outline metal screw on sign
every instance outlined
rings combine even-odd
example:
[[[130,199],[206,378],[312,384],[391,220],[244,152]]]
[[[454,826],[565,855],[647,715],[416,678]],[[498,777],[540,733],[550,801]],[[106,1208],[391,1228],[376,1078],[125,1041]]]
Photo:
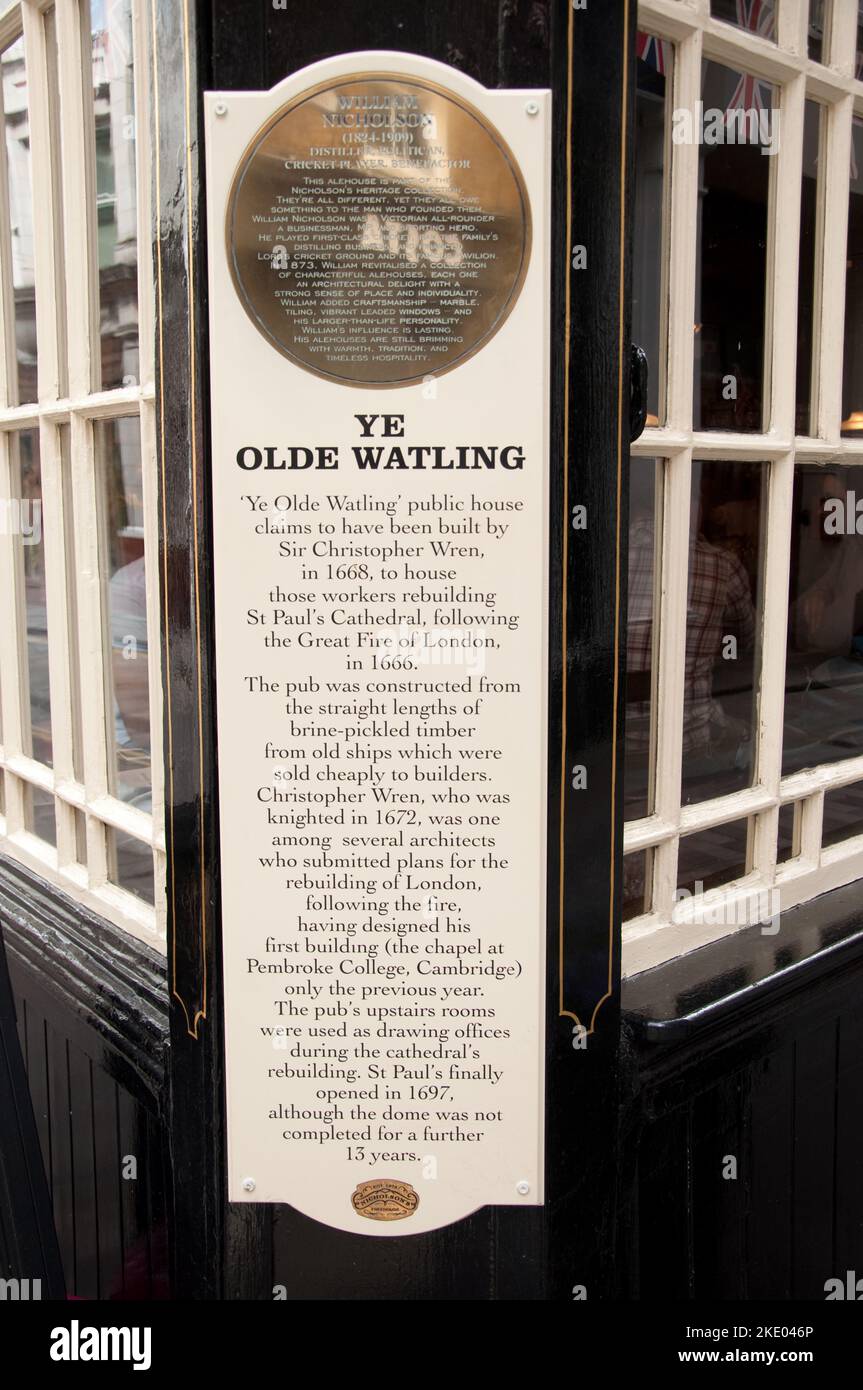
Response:
[[[250,1192],[254,1191],[256,1186],[255,1179],[248,1177],[242,1181],[242,1186],[245,1191]]]

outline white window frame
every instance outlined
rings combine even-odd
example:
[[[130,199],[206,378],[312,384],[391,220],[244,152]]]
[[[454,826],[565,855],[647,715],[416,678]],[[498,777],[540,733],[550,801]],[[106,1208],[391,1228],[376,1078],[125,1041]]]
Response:
[[[140,384],[93,391],[93,364],[99,355],[98,272],[93,249],[97,233],[90,136],[93,115],[88,32],[83,32],[81,0],[20,0],[0,14],[0,49],[4,50],[23,33],[27,66],[32,178],[39,404],[10,406],[2,360],[0,364],[0,501],[11,497],[10,431],[32,428],[39,431],[42,480],[53,769],[27,755],[30,713],[20,604],[16,620],[0,622],[2,725],[0,763],[5,775],[5,815],[0,816],[0,847],[80,903],[162,950],[166,933],[164,799],[156,467],[154,305],[151,239],[148,0],[132,0],[135,84]],[[139,418],[145,531],[149,704],[151,736],[152,815],[126,804],[110,792],[108,769],[113,750],[106,708],[105,583],[94,434],[96,422],[125,417]],[[109,881],[108,831],[112,829],[142,842],[152,852],[156,908]],[[63,265],[57,265],[51,236],[57,210],[50,144],[48,69],[44,12],[54,7],[56,22],[61,139]],[[27,785],[40,788],[54,797],[57,846],[48,845],[25,827]],[[71,486],[75,524],[74,555],[67,554],[59,427],[69,425]],[[0,592],[17,594],[20,538],[0,535]],[[73,670],[69,642],[76,641],[80,684],[82,778],[76,780],[73,764]],[[67,566],[75,567],[78,631],[70,635]],[[86,866],[76,863],[76,810],[86,821]],[[65,317],[68,393],[60,395],[62,332],[58,333],[58,315]]]
[[[778,0],[774,43],[711,17],[709,0],[640,0],[638,28],[674,44],[672,107],[692,110],[700,95],[703,57],[774,83],[781,107],[781,144],[771,163],[765,328],[765,432],[748,434],[693,430],[693,384],[699,146],[667,142],[668,198],[664,254],[669,276],[665,424],[647,428],[631,449],[633,469],[643,459],[658,460],[663,474],[658,590],[655,795],[652,814],[625,824],[624,854],[648,851],[648,910],[623,924],[623,973],[631,976],[725,935],[758,918],[766,900],[784,910],[863,876],[863,834],[828,847],[821,844],[825,793],[863,780],[863,756],[781,776],[789,573],[795,463],[863,465],[863,443],[841,438],[843,335],[852,118],[863,114],[863,84],[854,78],[858,0],[833,0],[822,64],[808,59],[808,0]],[[748,789],[683,807],[681,799],[690,497],[693,457],[769,464],[760,686],[755,730],[757,783]],[[795,437],[798,256],[805,99],[822,103],[823,163],[819,180],[822,238],[816,269],[812,410],[818,437]],[[702,896],[676,900],[680,836],[746,819],[750,825],[746,875]],[[779,807],[797,803],[794,857],[777,865]]]

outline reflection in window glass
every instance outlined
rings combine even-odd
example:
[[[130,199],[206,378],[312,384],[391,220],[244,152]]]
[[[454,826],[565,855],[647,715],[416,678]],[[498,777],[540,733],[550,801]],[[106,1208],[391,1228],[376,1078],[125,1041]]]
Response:
[[[748,821],[738,821],[685,836],[680,839],[678,866],[678,893],[693,895],[708,891],[744,876],[746,872],[748,829]]]
[[[710,11],[712,16],[734,25],[764,39],[775,40],[775,7],[774,0],[711,0]]]
[[[858,16],[855,69],[855,75],[858,80],[863,80],[863,0],[858,0]]]
[[[9,362],[9,398],[11,404],[37,401],[37,354],[34,273],[34,232],[31,159],[28,104],[29,90],[22,37],[3,52],[0,62],[5,139],[6,176],[8,185],[10,249],[14,325],[15,363]]]
[[[811,60],[822,63],[825,55],[824,46],[825,0],[809,0],[808,51],[808,55]]]
[[[863,439],[863,162],[863,120],[855,118],[852,125],[852,157],[849,208],[846,283],[842,418],[842,434],[852,438]]]
[[[149,845],[119,831],[111,830],[109,834],[109,876],[111,882],[140,898],[150,905],[154,905],[155,897],[152,850]]]
[[[688,582],[682,782],[682,802],[688,804],[750,786],[754,775],[754,740],[763,555],[763,512],[764,470],[758,465],[721,461],[693,462]]]
[[[824,800],[822,846],[827,847],[863,833],[863,784],[858,783],[826,793]]]
[[[623,862],[623,883],[622,920],[627,921],[644,913],[648,908],[648,885],[647,881],[648,863],[648,851],[640,851],[625,856]]]
[[[779,807],[778,818],[777,861],[781,863],[797,856],[800,852],[797,837],[798,832],[796,827],[798,803],[791,803]]]
[[[863,467],[842,468],[798,466],[795,477],[790,577],[783,757],[783,774],[863,753],[863,534],[857,534],[857,524],[863,533]]]
[[[697,429],[760,430],[765,423],[763,370],[770,151],[777,151],[779,126],[774,120],[775,89],[771,85],[708,60],[702,71],[703,128],[692,133],[700,142],[700,193],[695,338],[694,424]]]
[[[11,435],[12,476],[20,479],[21,516],[20,523],[25,619],[26,665],[29,681],[29,699],[31,734],[30,752],[35,759],[48,765],[52,765],[52,745],[45,563],[44,523],[38,429],[27,429]]]
[[[113,793],[147,813],[151,811],[150,734],[148,674],[148,654],[140,427],[138,417],[101,421],[96,424],[96,453],[102,496],[103,555],[106,590],[105,610],[109,629],[106,633],[109,735],[109,772]]]
[[[51,6],[43,15],[45,42],[48,111],[50,137],[50,155],[53,190],[53,227],[54,267],[57,278],[57,288],[55,308],[55,320],[57,339],[57,360],[59,393],[62,398],[68,391],[68,353],[63,276],[65,267],[61,154],[61,118],[59,84],[59,59],[55,8]]]
[[[70,425],[63,423],[58,430],[60,455],[62,498],[64,519],[66,572],[67,638],[69,647],[69,664],[71,693],[72,757],[73,778],[83,780],[83,741],[81,703],[80,663],[77,638],[78,630],[78,580],[75,549],[75,527],[74,494],[72,484],[71,441]]]
[[[657,668],[658,622],[654,621],[658,606],[656,563],[659,551],[657,543],[657,519],[661,514],[662,465],[660,461],[636,458],[631,461],[630,476],[628,597],[624,813],[627,820],[649,815],[653,809],[652,770],[655,765],[655,680]]]
[[[25,800],[25,827],[40,839],[57,848],[55,805],[53,795],[36,786],[27,786]]]
[[[817,230],[817,188],[821,107],[808,99],[805,104],[799,264],[798,271],[797,383],[796,388],[796,433],[802,434],[816,433],[816,422],[811,419],[814,308]]]
[[[664,421],[664,407],[660,399],[660,388],[664,378],[664,326],[663,255],[665,153],[666,141],[666,94],[671,75],[672,44],[640,31],[637,36],[637,79],[635,133],[635,216],[633,250],[632,337],[647,353],[649,367],[648,390],[648,425],[658,425]]]
[[[98,255],[101,355],[101,385],[103,390],[139,381],[137,262],[137,206],[134,81],[131,0],[91,0],[92,79],[95,140],[95,185],[98,226]]]

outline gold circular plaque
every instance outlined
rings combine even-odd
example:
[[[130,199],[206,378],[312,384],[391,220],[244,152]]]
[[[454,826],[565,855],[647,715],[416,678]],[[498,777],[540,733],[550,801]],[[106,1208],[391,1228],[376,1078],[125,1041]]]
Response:
[[[384,73],[350,76],[307,90],[286,105],[257,133],[240,162],[229,196],[226,228],[228,257],[237,293],[252,322],[273,347],[301,367],[339,384],[370,387],[406,387],[455,368],[485,345],[506,320],[519,295],[530,255],[531,223],[526,185],[511,150],[482,114],[451,92],[419,78]]]

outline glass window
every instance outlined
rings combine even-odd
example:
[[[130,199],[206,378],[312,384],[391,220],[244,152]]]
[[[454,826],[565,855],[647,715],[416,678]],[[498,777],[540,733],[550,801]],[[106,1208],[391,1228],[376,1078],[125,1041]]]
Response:
[[[95,179],[101,356],[101,387],[106,389],[139,382],[138,341],[136,134],[131,0],[90,0]]]
[[[863,466],[837,468],[800,465],[796,469],[793,505],[783,756],[783,774],[863,754]]]
[[[11,294],[15,357],[6,363],[10,404],[37,401],[37,348],[35,294],[33,197],[29,120],[29,88],[23,38],[19,38],[2,53],[2,93],[5,139],[5,155],[10,244],[8,257],[11,273]]]
[[[696,896],[744,876],[746,872],[748,833],[748,821],[738,821],[681,837],[678,864],[678,894]]]
[[[623,863],[623,895],[622,918],[626,921],[642,914],[648,909],[649,892],[647,875],[650,851],[642,851],[625,856]]]
[[[12,477],[19,479],[21,504],[21,548],[25,619],[26,664],[29,692],[30,742],[29,752],[36,760],[50,766],[53,756],[49,678],[49,656],[43,508],[39,432],[34,428],[11,433],[9,442],[12,455]]]
[[[863,439],[863,162],[863,120],[855,117],[852,127],[852,150],[846,279],[842,419],[842,434],[847,437]]]
[[[25,827],[40,839],[56,848],[57,841],[54,797],[43,789],[36,786],[27,786],[25,796]]]
[[[150,846],[135,838],[117,831],[109,831],[109,880],[152,906],[155,900],[153,865],[153,856]]]
[[[774,121],[775,90],[771,85],[708,60],[703,64],[703,127],[700,147],[699,224],[696,298],[694,427],[758,432],[765,426],[764,361],[770,151],[777,149],[779,128]]]
[[[820,148],[821,108],[817,102],[806,101],[805,105],[798,288],[797,371],[796,398],[796,433],[803,435],[816,433],[815,422],[811,417],[813,354],[818,216],[818,175]]]
[[[658,609],[657,526],[661,511],[662,461],[636,458],[631,463],[630,480],[626,714],[625,813],[628,820],[645,816],[653,811],[652,769],[655,763],[655,684],[657,669],[658,622],[654,620]]]
[[[762,38],[769,40],[775,40],[775,6],[772,0],[711,0],[710,7],[711,15]]]
[[[637,36],[637,75],[635,129],[635,196],[633,261],[632,337],[647,353],[649,366],[648,389],[648,425],[658,425],[664,420],[665,324],[664,248],[667,96],[671,89],[672,44],[640,31]]]
[[[863,784],[858,783],[826,793],[824,801],[822,844],[827,847],[863,833]]]
[[[684,707],[682,801],[687,804],[745,788],[753,782],[755,763],[754,739],[763,556],[763,469],[757,465],[738,462],[694,462],[692,475]]]
[[[800,803],[785,804],[779,808],[778,818],[777,863],[785,862],[800,854],[799,835],[799,826],[801,807]]]
[[[151,808],[151,787],[148,653],[140,425],[137,417],[99,421],[96,426],[96,457],[102,488],[106,634],[109,729],[109,773],[114,794],[148,813]]]
[[[825,42],[825,13],[826,9],[825,0],[810,0],[809,7],[808,46],[808,57],[817,62],[823,62],[826,55]]]

